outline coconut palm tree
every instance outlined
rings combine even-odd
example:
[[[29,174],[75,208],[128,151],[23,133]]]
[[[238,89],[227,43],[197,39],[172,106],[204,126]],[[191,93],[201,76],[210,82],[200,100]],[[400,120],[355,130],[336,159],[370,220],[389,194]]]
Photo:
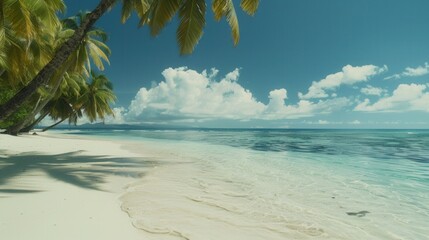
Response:
[[[28,131],[35,126],[35,117],[55,95],[66,74],[74,76],[73,73],[83,74],[89,77],[89,72],[91,68],[91,62],[94,62],[99,70],[104,70],[103,60],[109,63],[108,57],[110,54],[110,49],[105,43],[107,40],[107,34],[101,29],[93,27],[87,33],[77,49],[71,55],[67,61],[58,69],[49,82],[48,87],[44,87],[45,91],[42,90],[44,94],[40,94],[38,101],[34,101],[37,103],[33,110],[29,113],[27,117],[11,126],[5,131],[10,134],[17,135],[19,132]],[[73,17],[63,20],[63,28],[57,35],[53,45],[61,45],[76,29],[79,21],[82,21],[85,17],[86,13],[80,13]],[[67,78],[68,80],[77,78]],[[39,117],[36,121],[40,121]]]
[[[56,13],[65,9],[65,6],[62,0],[40,0],[36,1],[26,0],[2,0],[0,3],[0,88],[9,93],[16,92],[23,87],[49,62],[53,55],[54,51],[53,42],[54,36],[61,25]],[[32,103],[39,102],[40,98],[40,94],[33,94],[26,103],[19,108],[15,115],[10,118],[7,124],[3,124],[3,127],[8,127],[12,124],[23,120],[26,116],[32,112]]]
[[[34,128],[38,124],[48,115],[55,121],[60,120],[55,126],[67,119],[69,119],[69,124],[76,124],[78,118],[82,116],[80,109],[79,112],[74,106],[78,102],[79,96],[80,98],[81,89],[86,87],[86,83],[85,78],[81,73],[66,73],[64,76],[64,81],[62,81],[59,87],[58,91],[56,91],[54,96],[49,99],[48,103],[38,112],[39,116],[30,124],[26,127],[20,130],[22,132],[28,132]],[[46,91],[45,95],[49,95],[50,93]]]
[[[111,108],[110,104],[116,100],[116,97],[114,93],[112,84],[106,76],[92,71],[91,73],[90,82],[87,83],[86,88],[82,89],[81,94],[79,101],[84,114],[90,122],[94,122],[98,119],[104,120],[106,115],[113,115],[113,111]]]
[[[70,124],[76,124],[79,118],[85,116],[91,123],[99,119],[103,121],[106,115],[114,115],[110,105],[112,103],[117,99],[113,92],[112,84],[105,75],[99,74],[92,71],[90,75],[89,81],[85,81],[84,84],[76,88],[75,86],[66,88],[74,89],[74,91],[65,91],[62,95],[50,102],[46,109],[51,117],[56,123],[42,130],[45,131],[56,126],[68,119]],[[78,88],[80,92],[75,92]]]
[[[188,54],[192,52],[202,35],[202,31],[205,25],[206,4],[205,0],[121,0],[122,4],[122,21],[126,21],[132,12],[136,12],[140,19],[140,25],[149,25],[152,34],[157,35],[160,31],[178,12],[180,20],[179,26],[177,32],[177,38],[181,54]],[[75,31],[73,35],[58,49],[52,59],[33,79],[30,83],[23,88],[8,101],[0,106],[0,121],[8,116],[20,106],[41,86],[47,83],[56,70],[63,64],[79,45],[85,35],[99,18],[107,12],[118,0],[101,0],[95,9],[88,14],[85,19]],[[239,29],[237,17],[235,13],[234,5],[232,0],[213,0],[212,5],[212,9],[218,21],[224,16],[231,27],[234,44],[237,44],[239,40]],[[253,15],[258,7],[259,0],[241,0],[241,8],[248,14]]]
[[[82,72],[89,77],[92,68],[91,66],[91,62],[95,64],[100,71],[104,70],[104,62],[110,63],[108,58],[111,53],[110,48],[106,44],[107,39],[107,35],[101,28],[91,27],[86,33],[84,37],[78,47],[71,56],[67,60],[75,72]],[[78,29],[80,24],[84,22],[89,12],[79,12],[78,14],[72,17],[62,20],[63,26],[64,26],[63,37],[66,39],[74,34],[74,32]]]

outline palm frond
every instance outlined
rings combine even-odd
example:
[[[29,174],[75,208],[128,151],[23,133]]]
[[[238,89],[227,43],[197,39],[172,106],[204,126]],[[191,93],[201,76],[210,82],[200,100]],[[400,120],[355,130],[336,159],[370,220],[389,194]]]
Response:
[[[97,28],[93,28],[93,29],[87,32],[87,36],[94,38],[98,38],[102,40],[104,42],[106,42],[108,39],[108,34],[104,31],[101,29]]]
[[[78,27],[77,17],[75,16],[73,16],[62,20],[63,27],[67,29],[76,30],[79,26]]]
[[[226,0],[213,0],[212,5],[212,10],[214,14],[215,19],[216,21],[220,21],[223,16],[225,15],[225,11],[224,11],[226,3]]]
[[[181,0],[168,0],[170,1],[162,0],[153,0],[152,4],[153,10],[152,8],[151,15],[149,25],[151,30],[151,34],[154,36],[158,35],[160,32],[168,22],[172,19],[179,9]]]
[[[62,39],[67,39],[69,38],[74,34],[75,30],[71,29],[63,29],[62,31],[58,33],[58,37]]]
[[[5,21],[3,7],[3,1],[0,1],[0,46],[4,46],[5,42]]]
[[[31,13],[28,8],[29,7],[24,4],[23,0],[3,0],[3,8],[8,10],[4,13],[4,17],[8,19],[12,29],[14,30],[16,34],[27,39],[31,39],[34,35],[33,24],[31,20]]]
[[[122,5],[121,18],[121,22],[124,23],[128,20],[131,15],[132,11],[133,12],[135,5],[135,1],[131,0],[124,0]]]
[[[31,15],[37,18],[37,21],[42,22],[46,26],[51,29],[53,29],[59,26],[60,22],[57,16],[57,12],[59,11],[63,11],[65,10],[65,6],[62,0],[23,0],[27,3],[26,4],[31,12]]]
[[[259,0],[241,0],[241,1],[240,5],[243,10],[248,14],[252,16],[256,13],[256,11],[258,8],[259,4]]]
[[[195,46],[203,35],[203,29],[205,25],[206,4],[205,0],[185,0],[181,6],[179,10],[179,14],[180,22],[179,26],[177,30],[177,39],[179,46],[181,54],[189,54],[193,52]]]
[[[240,37],[239,30],[239,25],[238,20],[233,2],[232,0],[214,0],[212,4],[212,9],[214,13],[215,18],[218,22],[223,16],[225,16],[227,21],[230,26],[232,34],[234,45],[237,45],[239,41]]]
[[[47,5],[45,6],[50,9],[48,10],[54,12],[59,12],[64,13],[66,9],[66,6],[63,0],[25,0],[28,2],[39,2],[34,4],[38,4]]]
[[[136,11],[138,16],[141,17],[148,12],[153,1],[154,0],[135,0],[135,7],[134,5],[135,11]]]
[[[99,70],[103,71],[104,69],[104,65],[102,61],[103,60],[109,64],[110,64],[108,57],[105,52],[92,42],[88,42],[89,55],[94,63],[97,67]]]
[[[110,48],[104,43],[104,42],[93,39],[92,38],[91,43],[95,44],[99,49],[100,47],[100,51],[101,49],[105,55],[110,56],[111,52]]]
[[[135,11],[140,18],[148,11],[150,7],[153,0],[123,0],[122,10],[121,17],[121,22],[124,23],[128,20],[132,13],[133,12]]]

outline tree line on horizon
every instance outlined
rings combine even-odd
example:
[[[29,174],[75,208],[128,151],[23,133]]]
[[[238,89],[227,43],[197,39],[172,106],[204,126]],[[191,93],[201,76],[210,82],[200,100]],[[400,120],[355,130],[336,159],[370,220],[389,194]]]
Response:
[[[122,3],[121,22],[125,23],[134,12],[140,18],[139,27],[148,25],[152,36],[156,36],[177,14],[180,22],[176,32],[180,54],[190,54],[202,36],[206,18],[206,0],[101,0],[92,12],[81,12],[74,16],[60,19],[66,8],[64,0],[0,0],[0,129],[5,129],[5,133],[14,135],[31,130],[47,116],[56,121],[52,127],[68,119],[70,124],[75,124],[79,118],[85,116],[92,122],[114,114],[111,105],[115,100],[111,82],[102,72],[109,61],[110,50],[106,43],[107,35],[103,30],[95,26],[96,21],[118,3]],[[211,0],[211,6],[215,20],[226,19],[231,28],[234,45],[239,42],[239,26],[233,0]],[[259,0],[240,0],[240,7],[250,15],[254,15],[259,5]]]

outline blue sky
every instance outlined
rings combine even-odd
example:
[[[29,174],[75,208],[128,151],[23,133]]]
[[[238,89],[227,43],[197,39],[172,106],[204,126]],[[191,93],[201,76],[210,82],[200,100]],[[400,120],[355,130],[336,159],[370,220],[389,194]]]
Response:
[[[126,123],[150,123],[208,127],[370,128],[429,128],[429,31],[427,27],[429,0],[396,1],[384,0],[274,0],[262,1],[255,17],[246,16],[238,7],[239,1],[235,1],[240,24],[241,41],[237,47],[233,47],[229,28],[225,21],[215,22],[209,10],[207,14],[207,23],[203,37],[192,55],[180,57],[175,38],[177,19],[173,20],[158,37],[151,37],[147,28],[137,29],[137,19],[133,18],[124,25],[120,23],[120,3],[96,24],[110,35],[108,45],[112,48],[111,65],[104,73],[113,81],[118,99],[116,106],[116,119],[109,122]],[[76,1],[65,0],[68,7],[67,15],[95,7],[99,0]]]

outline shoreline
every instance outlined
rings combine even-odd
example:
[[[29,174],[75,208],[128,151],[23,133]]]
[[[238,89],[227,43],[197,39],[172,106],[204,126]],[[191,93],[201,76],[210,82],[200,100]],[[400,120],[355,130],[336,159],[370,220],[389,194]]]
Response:
[[[37,135],[24,135],[17,137],[6,135],[0,135],[0,216],[0,237],[6,239],[39,239],[43,240],[56,239],[142,239],[144,232],[134,227],[126,212],[122,211],[120,198],[126,191],[126,187],[134,181],[138,180],[143,173],[154,166],[154,162],[141,161],[142,156],[131,152],[125,149],[122,142],[118,143],[112,141],[80,138],[49,133]]]
[[[380,161],[387,148],[370,158],[365,156],[353,157],[354,150],[343,156],[351,156],[350,160],[343,160],[342,154],[335,155],[286,151],[260,151],[245,147],[239,147],[195,141],[178,141],[169,133],[165,133],[170,138],[150,139],[151,134],[71,135],[54,132],[37,136],[29,135],[18,137],[0,135],[0,233],[0,237],[7,239],[155,239],[235,239],[257,240],[270,239],[384,239],[396,238],[419,239],[425,236],[427,207],[422,204],[427,197],[423,195],[409,195],[409,184],[421,184],[421,178],[404,182],[403,177],[414,176],[420,172],[420,163],[398,158],[394,169],[389,162]],[[382,179],[386,166],[394,173],[402,173],[401,178],[389,175]],[[349,145],[355,146],[354,142],[338,146],[345,151]],[[412,166],[416,172],[402,172]],[[399,202],[402,208],[396,207]]]

